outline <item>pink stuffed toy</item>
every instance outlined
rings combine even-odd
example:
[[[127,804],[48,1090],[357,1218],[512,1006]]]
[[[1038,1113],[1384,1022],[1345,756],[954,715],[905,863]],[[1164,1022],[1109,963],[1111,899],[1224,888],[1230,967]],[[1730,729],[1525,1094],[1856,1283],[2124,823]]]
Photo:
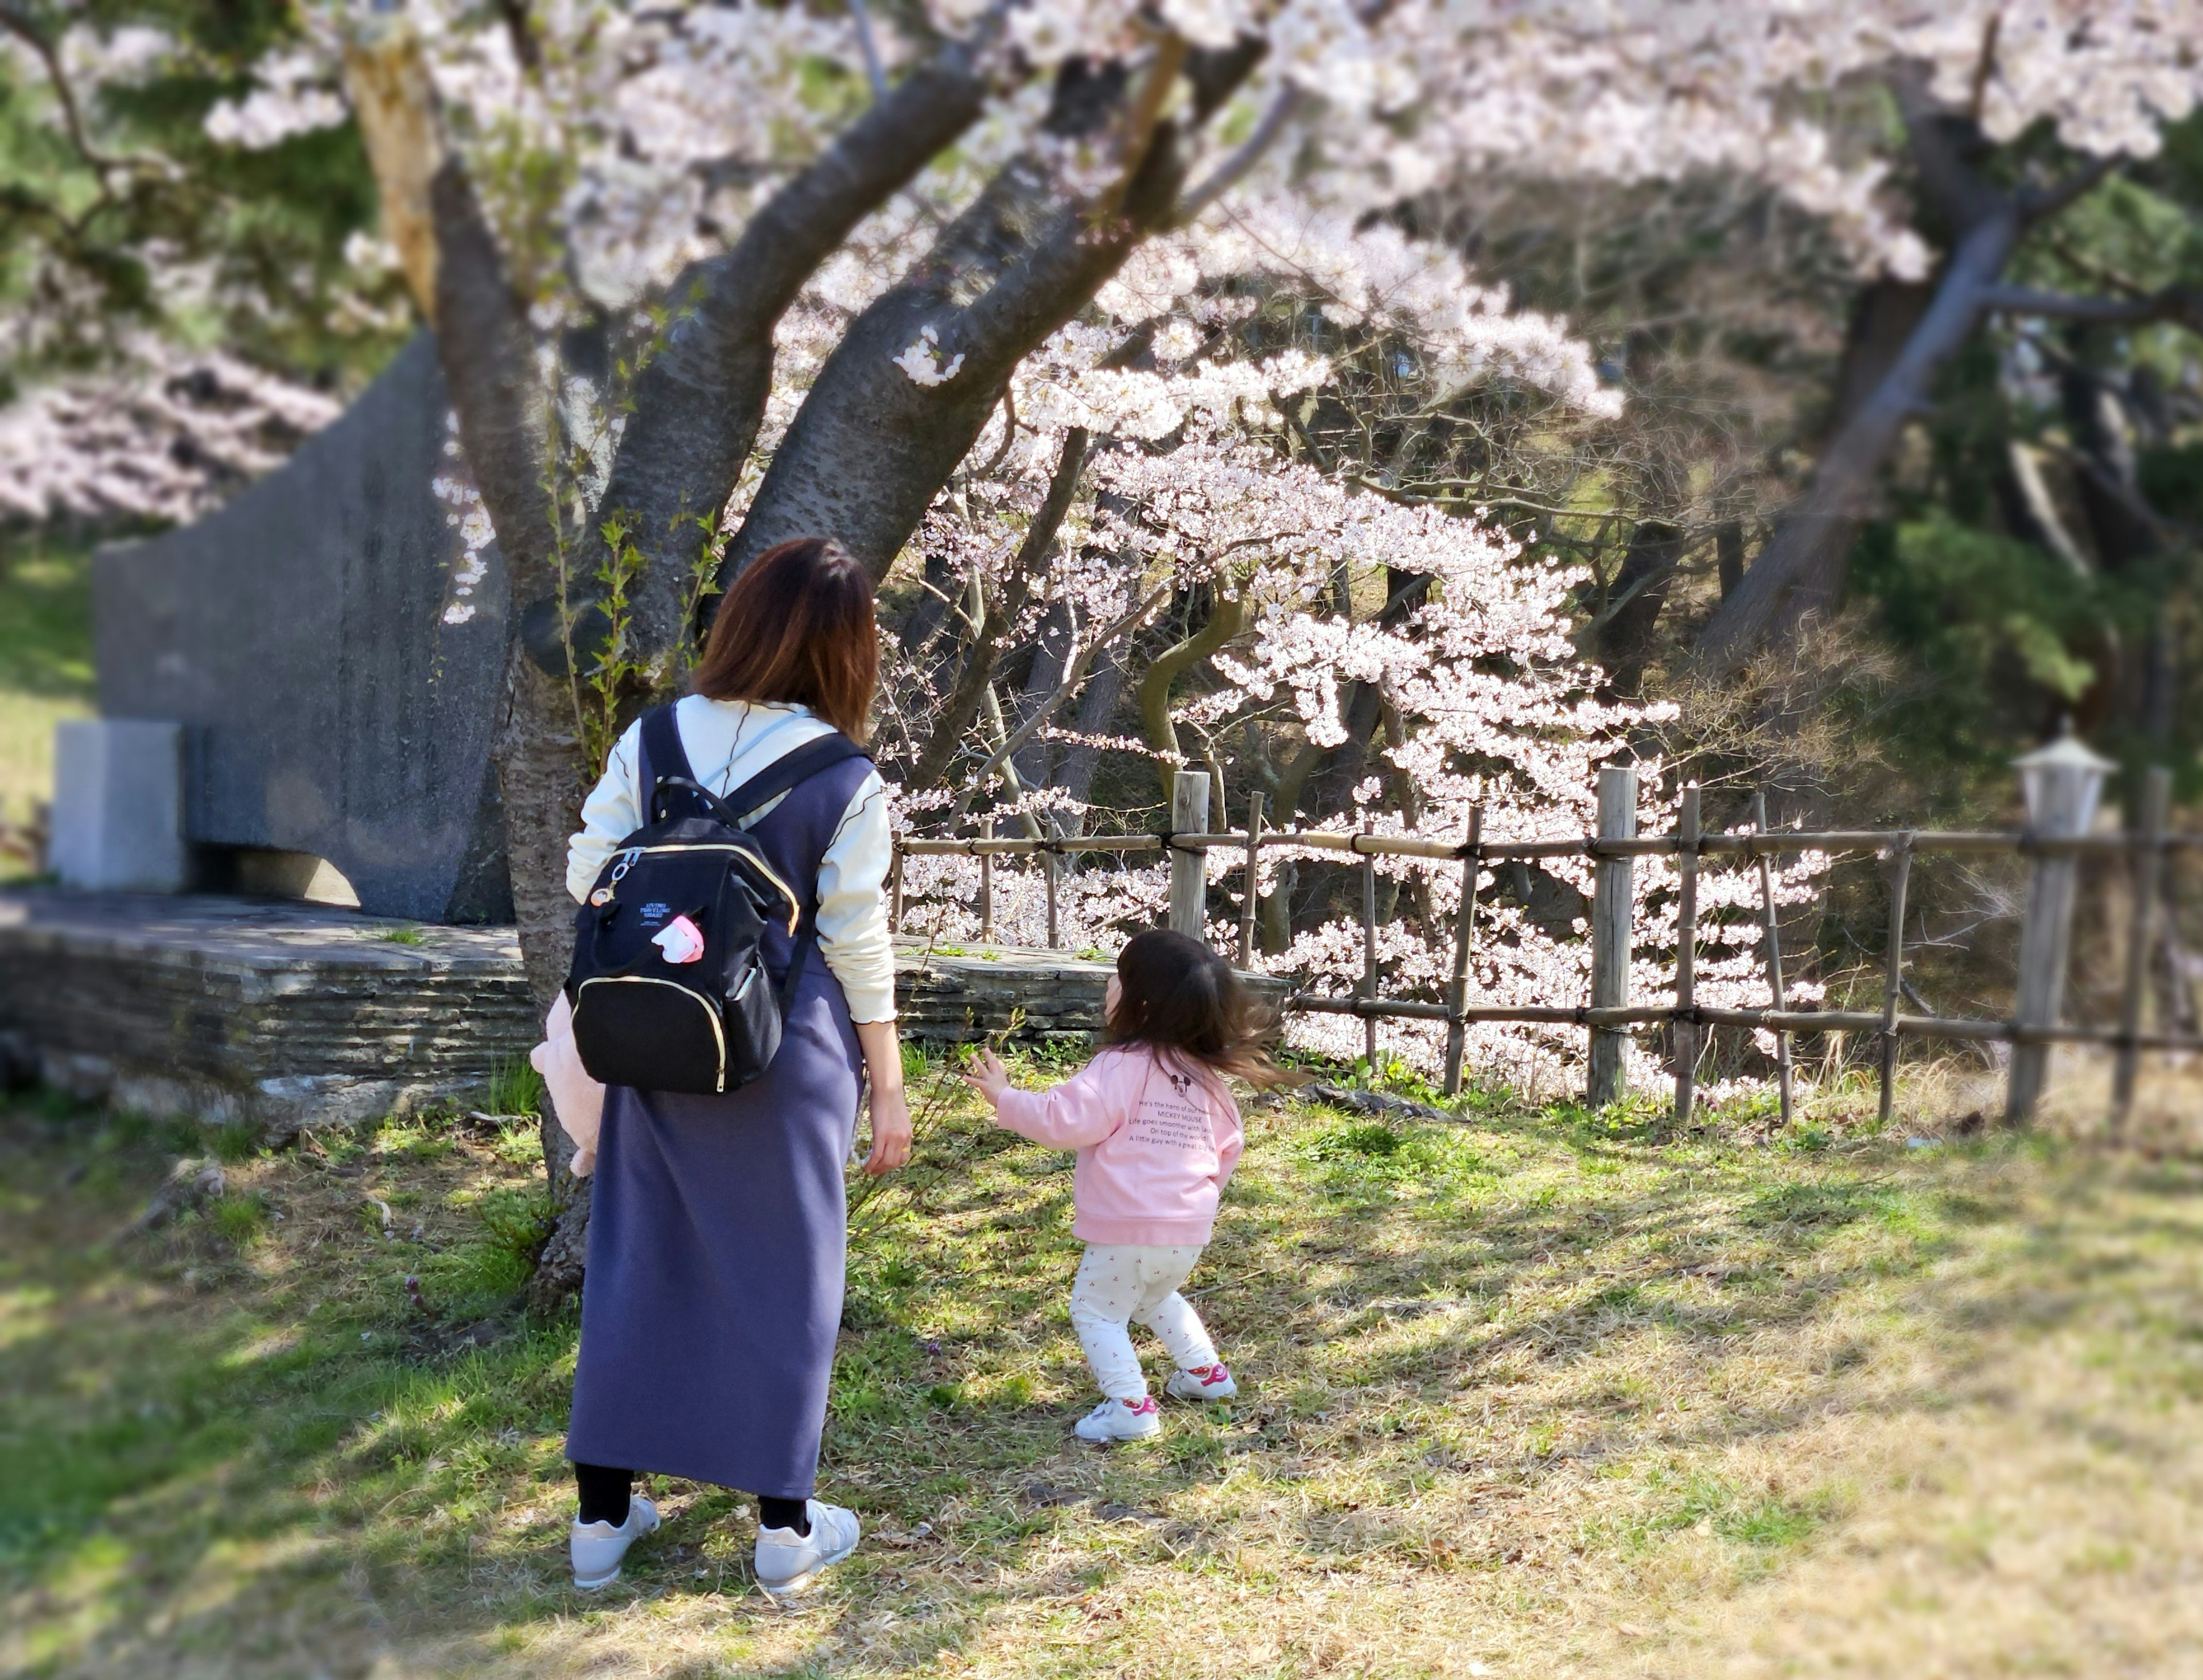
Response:
[[[605,1088],[589,1076],[582,1062],[573,1038],[570,1005],[562,991],[553,1005],[546,1021],[546,1038],[530,1052],[530,1063],[544,1078],[563,1130],[576,1146],[569,1170],[576,1177],[587,1177],[594,1169]]]

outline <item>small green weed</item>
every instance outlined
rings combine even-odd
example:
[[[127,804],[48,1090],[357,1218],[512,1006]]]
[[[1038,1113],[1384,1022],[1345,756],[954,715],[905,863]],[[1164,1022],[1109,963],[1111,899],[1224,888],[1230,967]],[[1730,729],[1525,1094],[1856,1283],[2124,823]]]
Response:
[[[481,1234],[425,1260],[420,1273],[425,1293],[439,1312],[455,1320],[492,1313],[511,1302],[525,1286],[553,1220],[549,1203],[542,1193],[498,1187],[486,1192],[474,1206]]]
[[[514,1058],[501,1062],[490,1077],[484,1097],[489,1113],[499,1115],[540,1116],[546,1088],[542,1075],[524,1058]]]
[[[226,1196],[213,1204],[208,1213],[208,1223],[217,1236],[235,1246],[243,1247],[251,1242],[266,1224],[268,1210],[258,1195]]]
[[[403,946],[416,947],[424,944],[425,937],[422,929],[416,926],[406,925],[382,930],[374,936],[379,941]]]
[[[1308,1145],[1308,1153],[1316,1160],[1330,1162],[1355,1157],[1389,1157],[1399,1152],[1406,1140],[1400,1133],[1383,1123],[1373,1122],[1350,1126],[1318,1135]]]
[[[263,1135],[259,1129],[248,1122],[236,1121],[219,1127],[209,1140],[208,1146],[217,1159],[227,1164],[236,1164],[252,1159],[262,1148]]]

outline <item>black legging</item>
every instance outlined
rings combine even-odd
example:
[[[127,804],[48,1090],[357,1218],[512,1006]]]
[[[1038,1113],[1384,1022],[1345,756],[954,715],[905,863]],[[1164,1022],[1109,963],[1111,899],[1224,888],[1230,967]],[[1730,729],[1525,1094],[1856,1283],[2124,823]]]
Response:
[[[579,1522],[588,1523],[601,1521],[617,1526],[624,1523],[628,1515],[634,1474],[631,1470],[576,1462],[573,1465],[579,1496]],[[810,1532],[806,1501],[758,1496],[760,1527],[793,1529],[800,1535]]]

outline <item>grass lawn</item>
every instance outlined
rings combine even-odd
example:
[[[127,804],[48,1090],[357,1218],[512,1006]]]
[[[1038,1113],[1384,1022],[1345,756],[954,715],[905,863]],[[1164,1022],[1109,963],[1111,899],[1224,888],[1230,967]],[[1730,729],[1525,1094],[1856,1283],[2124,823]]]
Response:
[[[57,546],[19,546],[0,555],[0,818],[28,819],[32,804],[52,796],[52,727],[63,719],[92,715],[93,697],[88,550]]]
[[[1090,1395],[1064,1308],[1073,1263],[1068,1159],[983,1128],[958,1097],[918,1168],[862,1210],[821,1491],[864,1516],[868,1541],[797,1614],[775,1610],[747,1582],[750,1526],[737,1494],[662,1482],[667,1525],[600,1599],[572,1593],[563,1565],[570,1494],[560,1450],[574,1335],[498,1318],[529,1227],[533,1139],[429,1126],[319,1137],[286,1156],[20,1102],[0,1131],[0,1674],[249,1677],[877,1675],[1017,1677],[2195,1673],[2203,1655],[2203,1169],[2034,1143],[1662,1136],[1582,1115],[1483,1103],[1460,1126],[1390,1127],[1315,1108],[1266,1109],[1194,1287],[1247,1392],[1228,1409],[1172,1408],[1160,1443],[1102,1452],[1068,1435]],[[180,1148],[227,1150],[229,1193],[178,1233],[118,1239]]]

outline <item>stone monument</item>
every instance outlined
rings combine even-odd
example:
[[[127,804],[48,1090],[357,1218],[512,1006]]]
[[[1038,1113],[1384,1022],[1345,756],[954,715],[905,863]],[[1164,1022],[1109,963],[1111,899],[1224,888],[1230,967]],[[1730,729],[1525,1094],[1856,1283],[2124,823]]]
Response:
[[[511,920],[502,820],[490,752],[507,636],[500,561],[492,548],[487,573],[470,584],[453,581],[463,548],[452,517],[430,488],[445,459],[447,399],[432,338],[420,334],[341,417],[307,442],[287,464],[213,515],[187,528],[100,552],[94,564],[94,614],[99,708],[104,720],[157,720],[181,725],[180,810],[192,884],[218,887],[267,883],[269,861],[326,860],[350,884],[363,912],[434,923],[486,923]],[[114,813],[160,809],[160,790],[125,782],[93,790],[58,789],[110,814],[95,832],[127,845]],[[63,878],[98,881],[105,862],[56,851]],[[126,767],[151,760],[87,749],[82,762]]]

